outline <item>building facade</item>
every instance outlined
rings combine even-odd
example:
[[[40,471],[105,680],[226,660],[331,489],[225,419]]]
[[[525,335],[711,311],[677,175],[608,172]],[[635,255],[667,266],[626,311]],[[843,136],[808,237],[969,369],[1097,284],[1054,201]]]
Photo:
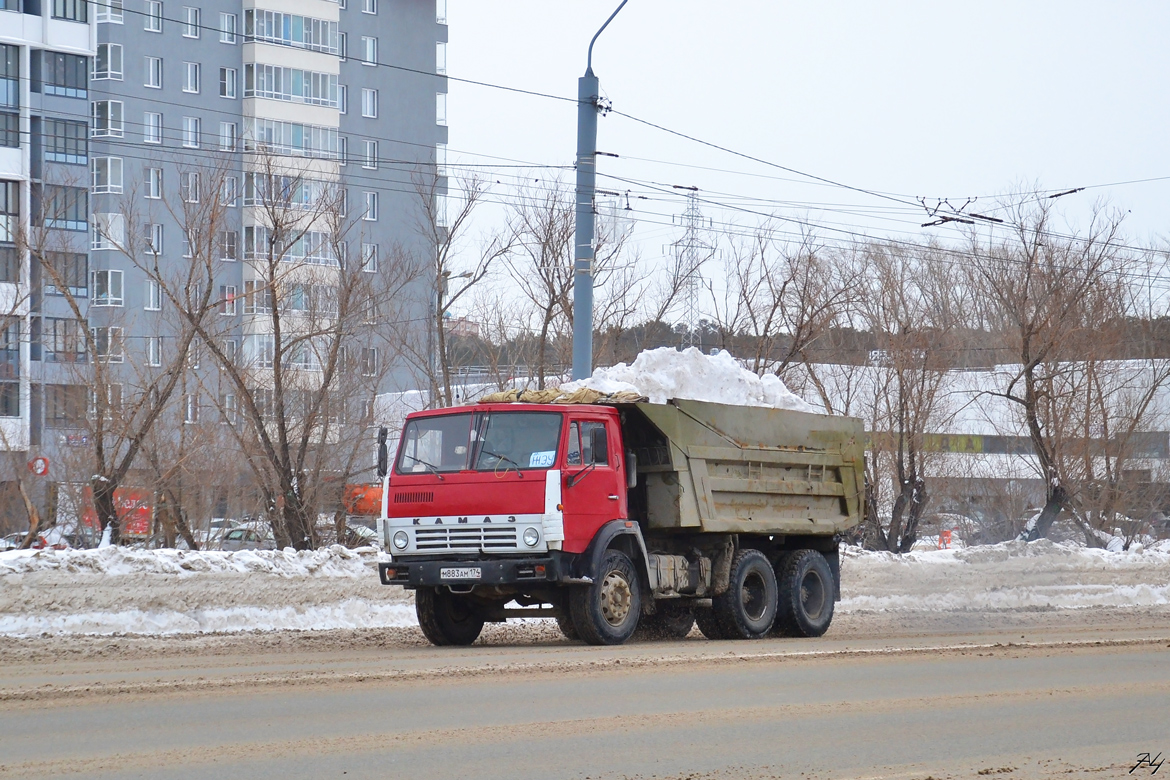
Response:
[[[219,255],[213,287],[225,331],[241,352],[263,352],[267,338],[263,306],[247,294],[258,284],[253,260],[265,252],[266,229],[260,204],[274,172],[307,202],[322,192],[338,193],[351,220],[343,241],[331,243],[314,227],[288,256],[290,262],[314,267],[319,279],[345,262],[374,263],[394,251],[425,252],[417,227],[416,176],[438,174],[446,149],[445,0],[421,0],[0,0],[0,304],[9,315],[0,340],[0,449],[64,464],[91,444],[85,419],[95,413],[92,361],[101,360],[132,384],[135,376],[163,365],[174,319],[166,317],[167,297],[126,247],[145,248],[162,273],[180,272],[190,254],[188,204],[214,174],[225,214],[214,238]],[[192,422],[223,407],[209,381],[183,387],[184,415]],[[425,307],[434,284],[421,277],[403,291]],[[188,366],[196,373],[214,370],[195,356]],[[84,328],[89,329],[97,355],[88,354]],[[390,359],[367,349],[363,360]]]

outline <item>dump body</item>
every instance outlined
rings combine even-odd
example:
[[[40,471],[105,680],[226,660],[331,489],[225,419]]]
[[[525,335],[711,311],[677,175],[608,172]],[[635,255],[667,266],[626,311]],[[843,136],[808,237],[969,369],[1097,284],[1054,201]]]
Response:
[[[633,404],[621,406],[626,445],[636,456],[639,481],[645,483],[648,530],[684,529],[706,533],[799,534],[831,536],[860,523],[864,472],[864,431],[862,421],[854,418],[675,399],[670,404]]]

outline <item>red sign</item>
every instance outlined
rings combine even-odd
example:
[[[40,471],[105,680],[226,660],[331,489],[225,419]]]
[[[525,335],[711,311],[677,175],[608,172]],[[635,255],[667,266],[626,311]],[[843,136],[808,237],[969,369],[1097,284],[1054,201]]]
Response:
[[[49,471],[49,461],[47,457],[40,456],[29,461],[28,466],[29,470],[36,476],[46,476]]]
[[[120,535],[125,536],[150,536],[153,514],[153,494],[149,490],[142,488],[127,487],[116,489],[114,493],[115,510],[119,520]],[[92,488],[88,485],[83,488],[82,503],[82,521],[86,526],[95,530],[100,530],[100,522],[94,506]]]

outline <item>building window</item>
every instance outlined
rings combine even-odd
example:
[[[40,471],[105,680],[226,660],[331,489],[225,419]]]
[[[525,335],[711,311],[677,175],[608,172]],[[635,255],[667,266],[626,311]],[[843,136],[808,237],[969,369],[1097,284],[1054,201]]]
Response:
[[[197,394],[184,394],[184,424],[194,424],[198,422],[199,418],[199,403]]]
[[[0,112],[0,147],[19,148],[20,144],[20,140],[19,113]]]
[[[20,74],[20,49],[16,46],[0,44],[0,107],[17,110],[20,105],[20,88],[19,84]]]
[[[158,336],[148,336],[146,339],[146,364],[151,367],[160,367],[162,364],[162,338]]]
[[[184,22],[182,36],[188,38],[200,38],[201,16],[200,8],[187,7],[183,7],[183,18]]]
[[[92,105],[92,137],[115,137],[120,138],[124,136],[123,107],[123,101],[105,100],[103,101],[95,101]]]
[[[378,142],[371,140],[363,140],[363,159],[362,168],[374,170],[378,168]]]
[[[94,213],[93,218],[93,236],[91,244],[91,250],[120,250],[124,245],[124,226],[125,222],[124,215],[119,213]]]
[[[43,122],[44,148],[44,160],[72,164],[88,164],[88,123],[57,119],[45,118]]]
[[[92,271],[91,284],[93,295],[90,305],[100,307],[120,307],[124,305],[123,286],[124,272],[119,270]]]
[[[85,231],[89,229],[88,218],[88,188],[53,185],[43,185],[41,190],[40,207],[36,215],[38,226],[75,231]],[[5,184],[12,184],[12,193],[16,193],[14,181],[13,183],[0,183],[0,201],[4,200],[3,193],[6,189]],[[3,240],[4,228],[0,222],[0,240]],[[14,209],[16,200],[9,200]],[[0,208],[0,215],[5,211]]]
[[[346,114],[348,106],[348,89],[346,85],[338,85],[338,104],[337,106],[341,114]]]
[[[289,14],[280,11],[252,10],[244,11],[244,34],[246,42],[262,41],[323,52],[334,55],[338,54],[338,23],[334,22]]]
[[[198,148],[200,144],[200,119],[195,117],[183,117],[183,146],[190,148]]]
[[[362,52],[362,64],[372,66],[377,64],[378,50],[378,39],[375,37],[361,36]]]
[[[144,197],[148,199],[161,199],[162,195],[163,168],[145,168],[145,184]]]
[[[55,295],[69,294],[76,298],[88,297],[88,255],[81,253],[47,252],[45,258],[46,294]]]
[[[164,250],[163,239],[163,225],[158,223],[143,223],[143,240],[147,251],[152,254],[157,255],[161,254]]]
[[[278,154],[286,154],[312,158],[337,159],[338,132],[336,128],[249,117],[245,119],[244,136],[245,151],[266,151]]]
[[[235,176],[225,176],[222,184],[221,199],[220,204],[227,207],[236,207],[238,198],[238,178]]]
[[[220,122],[219,147],[221,151],[235,151],[237,143],[238,133],[237,124],[232,122]]]
[[[162,15],[162,4],[161,0],[146,0],[145,4],[144,23],[144,30],[151,32],[161,33],[163,20]]]
[[[239,235],[237,231],[231,230],[219,231],[217,242],[219,248],[220,260],[233,262],[238,260],[239,242]]]
[[[447,44],[444,42],[436,42],[436,74],[443,75],[447,73]]]
[[[124,359],[124,348],[123,329],[118,326],[100,326],[92,329],[95,346],[95,356],[109,363],[121,363]]]
[[[220,68],[220,96],[226,98],[235,99],[237,96],[237,79],[238,71],[234,68]]]
[[[144,67],[145,73],[144,86],[151,88],[162,89],[162,69],[163,61],[160,57],[144,56]]]
[[[361,250],[362,271],[372,273],[378,272],[378,245],[370,243],[361,243]]]
[[[378,351],[376,347],[362,348],[361,367],[361,372],[363,376],[376,376],[378,369]]]
[[[347,33],[343,32],[339,32],[338,41],[338,55],[340,60],[344,62],[347,58],[348,50],[348,40]]]
[[[267,314],[271,312],[273,301],[272,292],[263,280],[250,280],[244,282],[244,295],[243,314]],[[271,357],[268,365],[271,366]]]
[[[348,138],[344,136],[340,136],[338,140],[339,146],[339,163],[343,166],[348,164]]]
[[[447,126],[447,93],[436,93],[436,124],[442,126]]]
[[[446,25],[447,23],[447,0],[436,0],[436,23]]]
[[[92,160],[92,192],[96,194],[108,193],[113,194],[119,194],[123,192],[123,159],[119,157],[99,157]]]
[[[220,394],[220,407],[222,414],[221,424],[229,425],[235,423],[237,414],[238,406],[235,394]]]
[[[104,43],[98,44],[94,64],[93,80],[115,80],[119,81],[123,79],[123,47],[119,44]]]
[[[66,385],[53,384],[45,386],[45,424],[48,429],[77,428],[83,424],[88,401],[88,388],[83,385]]]
[[[337,75],[273,65],[249,63],[245,65],[244,84],[244,97],[259,97],[333,107],[339,107],[338,80]]]
[[[233,285],[221,285],[220,290],[219,314],[227,316],[233,316],[237,314],[237,288]]]
[[[201,64],[193,62],[184,62],[184,71],[185,73],[183,91],[189,93],[200,93],[201,69]]]
[[[363,13],[370,14],[377,14],[377,0],[363,0]]]
[[[180,196],[183,202],[190,203],[197,203],[200,201],[199,184],[199,172],[180,172]]]
[[[237,41],[237,15],[230,13],[220,13],[220,34],[219,39],[221,43],[230,44],[235,44]]]
[[[95,0],[96,21],[99,23],[106,23],[123,24],[123,0]]]
[[[162,140],[162,114],[155,112],[145,112],[143,125],[144,129],[143,134],[143,142],[149,144],[161,144]]]
[[[362,116],[368,118],[377,118],[378,114],[378,92],[376,89],[362,88]]]
[[[87,353],[87,342],[84,322],[69,318],[45,318],[32,320],[33,330],[32,346],[42,348],[43,361],[54,363],[79,363],[85,361]]]
[[[65,97],[88,98],[88,74],[89,66],[86,57],[82,56],[42,50],[42,90],[44,94],[51,94]]]
[[[146,279],[146,290],[144,310],[149,311],[161,311],[162,296],[160,283],[156,280],[152,279]]]
[[[368,191],[364,193],[365,208],[362,219],[366,221],[377,221],[378,217],[379,193]]]
[[[88,21],[87,9],[89,0],[53,0],[52,7],[52,17],[56,19],[60,19],[84,23]]]

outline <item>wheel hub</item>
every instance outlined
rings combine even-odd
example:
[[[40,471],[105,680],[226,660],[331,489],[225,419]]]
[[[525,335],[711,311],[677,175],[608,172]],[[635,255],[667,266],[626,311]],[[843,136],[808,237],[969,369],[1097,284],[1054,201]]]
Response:
[[[601,583],[600,604],[602,614],[611,626],[620,626],[626,619],[630,611],[632,600],[630,585],[619,572],[610,572]]]
[[[800,600],[805,613],[814,620],[820,617],[825,604],[825,585],[817,574],[810,571],[802,580],[800,590]]]

